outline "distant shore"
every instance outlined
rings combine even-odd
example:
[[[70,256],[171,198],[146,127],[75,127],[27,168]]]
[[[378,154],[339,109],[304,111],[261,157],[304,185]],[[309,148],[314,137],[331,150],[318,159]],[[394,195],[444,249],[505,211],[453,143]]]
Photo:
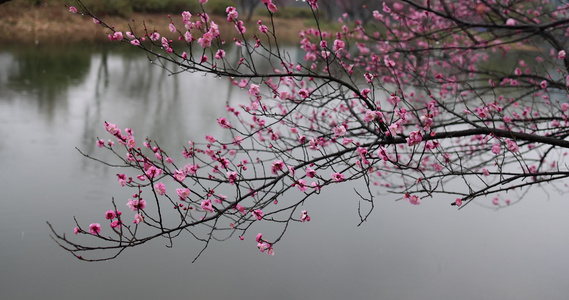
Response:
[[[92,19],[88,17],[72,14],[64,6],[30,7],[13,7],[6,5],[0,5],[0,44],[55,44],[64,45],[76,43],[99,43],[108,42],[107,34],[111,31],[93,23]],[[135,32],[142,33],[143,23],[151,30],[155,29],[162,33],[168,33],[168,25],[170,21],[166,14],[146,14],[136,13],[128,18],[114,16],[102,17],[108,25],[114,25],[117,30],[126,31],[134,24]],[[275,19],[275,26],[281,41],[289,44],[298,41],[298,32],[304,27],[305,19]],[[210,17],[219,25],[221,34],[227,33],[236,34],[234,27],[221,16]],[[253,18],[249,26],[249,32],[257,32],[257,27],[255,23],[257,19]],[[173,17],[174,24],[181,23],[181,17]],[[226,39],[233,39],[233,36],[222,36]],[[269,26],[269,20],[265,18],[265,23]]]

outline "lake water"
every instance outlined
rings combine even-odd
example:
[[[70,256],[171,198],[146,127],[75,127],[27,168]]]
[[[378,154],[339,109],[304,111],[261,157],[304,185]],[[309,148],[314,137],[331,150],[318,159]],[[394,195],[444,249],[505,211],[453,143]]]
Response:
[[[138,136],[151,136],[167,149],[182,146],[190,139],[202,139],[206,132],[219,131],[214,119],[225,114],[224,102],[238,100],[247,96],[224,80],[192,73],[172,76],[148,62],[145,56],[118,46],[109,48],[89,47],[52,48],[41,47],[0,48],[0,187],[2,191],[0,217],[0,294],[2,299],[296,299],[566,299],[569,294],[567,279],[569,244],[569,203],[564,195],[537,190],[522,201],[506,209],[496,210],[485,204],[491,200],[482,200],[459,211],[449,205],[450,199],[426,199],[417,207],[388,196],[378,198],[375,210],[367,223],[357,228],[357,196],[349,187],[326,192],[306,203],[313,221],[292,226],[272,257],[258,252],[253,236],[213,244],[194,264],[195,242],[185,236],[176,240],[172,249],[165,248],[165,241],[157,241],[125,253],[114,260],[100,263],[88,263],[77,260],[50,240],[47,220],[58,230],[72,235],[74,215],[85,224],[101,219],[113,198],[126,200],[132,192],[119,187],[114,176],[117,171],[84,158],[76,149],[104,158],[106,154],[95,146],[95,137],[109,138],[103,127],[104,120],[132,128]]]

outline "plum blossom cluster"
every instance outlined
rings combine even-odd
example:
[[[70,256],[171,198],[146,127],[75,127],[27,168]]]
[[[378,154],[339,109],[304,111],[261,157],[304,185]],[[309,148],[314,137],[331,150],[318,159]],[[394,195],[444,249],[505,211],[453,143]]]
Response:
[[[266,253],[271,256],[272,256],[275,254],[272,245],[264,240],[263,237],[262,233],[259,233],[256,237],[257,246],[261,253]]]
[[[365,187],[356,191],[359,222],[364,222],[372,211],[378,193],[390,192],[414,206],[427,202],[444,201],[460,210],[476,199],[487,202],[491,208],[508,208],[514,196],[546,184],[564,190],[569,171],[562,161],[568,150],[569,103],[567,96],[569,76],[564,38],[569,35],[569,6],[545,6],[536,1],[481,2],[473,1],[389,1],[375,3],[367,20],[354,20],[350,14],[341,15],[337,29],[308,28],[299,32],[298,55],[290,55],[281,50],[273,22],[257,21],[258,28],[246,28],[236,7],[227,7],[225,17],[235,28],[236,63],[228,63],[219,27],[207,14],[207,1],[201,0],[203,12],[186,12],[170,20],[169,27],[141,34],[112,30],[108,34],[110,40],[133,44],[148,54],[151,59],[175,65],[182,70],[212,74],[223,77],[249,97],[246,101],[227,104],[214,125],[224,132],[224,136],[206,135],[203,140],[187,142],[179,149],[163,149],[151,139],[136,140],[132,129],[121,130],[116,124],[104,123],[113,140],[97,139],[96,145],[115,154],[119,164],[130,171],[115,175],[120,186],[137,191],[124,204],[134,213],[133,221],[123,222],[116,208],[107,213],[115,237],[109,237],[99,223],[92,223],[87,231],[78,226],[75,231],[110,242],[120,251],[158,237],[171,239],[185,233],[206,245],[235,237],[242,239],[256,227],[271,222],[285,231],[290,222],[306,223],[311,218],[301,205],[331,186],[358,181]],[[271,241],[258,234],[256,240],[258,250],[272,255],[280,236]],[[272,0],[262,0],[272,19],[280,13]],[[59,234],[59,238],[74,254],[85,250]],[[309,0],[306,6],[318,14],[317,0]],[[143,225],[152,233],[144,235],[134,228]],[[530,56],[517,55],[528,48],[532,51]],[[540,48],[524,41],[541,41]],[[119,246],[123,240],[133,241],[127,246]],[[170,34],[178,35],[177,39],[165,38]]]

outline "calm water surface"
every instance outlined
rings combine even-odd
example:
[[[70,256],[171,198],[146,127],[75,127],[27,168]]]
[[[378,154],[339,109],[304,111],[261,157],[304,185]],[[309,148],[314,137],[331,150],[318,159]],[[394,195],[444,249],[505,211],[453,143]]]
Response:
[[[114,261],[99,263],[79,262],[50,239],[46,221],[50,221],[58,230],[72,234],[74,215],[85,224],[100,220],[110,204],[111,197],[126,201],[131,191],[119,188],[114,175],[117,171],[83,158],[74,147],[105,159],[106,154],[95,147],[95,137],[109,138],[103,127],[104,120],[132,128],[139,137],[150,136],[167,149],[178,149],[190,139],[202,139],[207,131],[222,135],[214,120],[225,113],[225,101],[243,101],[247,96],[224,80],[195,74],[171,76],[149,63],[144,55],[121,48],[76,47],[65,49],[42,47],[0,49],[0,171],[1,204],[0,217],[0,291],[2,299],[135,299],[173,299],[186,298],[221,299],[567,299],[569,288],[567,281],[569,242],[569,203],[564,195],[537,191],[513,207],[498,211],[477,204],[460,211],[448,205],[450,199],[426,199],[419,208],[387,197],[380,197],[370,221],[357,228],[357,196],[348,188],[325,192],[307,204],[313,222],[293,226],[285,239],[276,246],[274,258],[258,252],[253,236],[215,244],[195,263],[191,264],[197,245],[189,238],[175,240],[173,249],[166,248],[163,241],[157,241],[142,248],[130,250]]]

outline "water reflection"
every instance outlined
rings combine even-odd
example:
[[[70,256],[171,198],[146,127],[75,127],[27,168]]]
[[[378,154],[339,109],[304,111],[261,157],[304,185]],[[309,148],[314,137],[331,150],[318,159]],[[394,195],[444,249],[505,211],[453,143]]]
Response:
[[[59,49],[39,47],[24,47],[10,52],[14,55],[8,59],[10,63],[2,64],[2,73],[6,74],[1,85],[5,87],[0,94],[3,99],[11,99],[5,95],[10,92],[26,95],[26,99],[36,101],[38,110],[44,112],[43,116],[49,120],[53,119],[55,111],[66,107],[66,101],[59,101],[66,99],[66,94],[71,86],[76,85],[84,81],[86,75],[89,70],[91,61],[90,54],[83,49],[75,49],[67,48]],[[60,104],[61,108],[56,108]]]
[[[426,199],[419,208],[385,197],[380,198],[369,222],[357,229],[357,198],[349,187],[329,190],[305,204],[314,221],[291,227],[287,238],[277,245],[275,258],[262,255],[256,250],[253,236],[247,236],[245,241],[234,240],[214,244],[195,265],[190,264],[197,246],[188,239],[176,240],[172,250],[159,241],[129,252],[115,261],[98,264],[87,264],[74,260],[49,239],[45,221],[50,220],[57,228],[69,232],[74,225],[71,217],[74,213],[83,222],[100,221],[113,195],[119,202],[128,199],[130,192],[119,188],[113,175],[119,171],[84,159],[73,147],[103,158],[106,154],[97,150],[94,141],[97,136],[108,138],[101,126],[105,120],[133,128],[136,134],[150,136],[167,148],[179,147],[191,139],[201,139],[205,133],[223,134],[214,120],[225,113],[224,104],[228,101],[246,101],[247,96],[225,80],[197,74],[167,75],[164,70],[150,64],[143,54],[120,47],[106,48],[79,48],[61,49],[38,48],[0,50],[0,121],[0,146],[2,197],[0,217],[0,288],[5,299],[64,298],[100,299],[111,294],[117,298],[159,298],[250,299],[442,299],[564,299],[569,291],[564,279],[569,263],[564,257],[569,248],[569,236],[559,229],[569,227],[568,204],[557,198],[546,199],[537,193],[514,207],[497,212],[473,206],[459,212],[448,205],[449,199]]]

